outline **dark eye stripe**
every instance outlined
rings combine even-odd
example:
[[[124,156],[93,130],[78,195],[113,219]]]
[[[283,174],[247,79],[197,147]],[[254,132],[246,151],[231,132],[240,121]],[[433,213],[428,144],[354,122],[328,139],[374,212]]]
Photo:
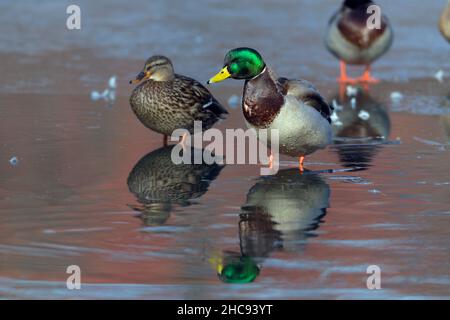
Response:
[[[169,64],[165,61],[157,61],[153,63],[148,67],[152,68],[162,66],[167,65]]]

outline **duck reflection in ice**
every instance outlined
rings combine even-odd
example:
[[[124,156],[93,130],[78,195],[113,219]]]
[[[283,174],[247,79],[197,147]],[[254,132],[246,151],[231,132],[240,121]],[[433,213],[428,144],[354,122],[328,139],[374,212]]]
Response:
[[[263,261],[273,250],[296,251],[301,250],[309,237],[315,236],[314,230],[318,228],[329,206],[330,189],[327,183],[317,174],[307,171],[302,174],[296,168],[280,170],[277,175],[262,177],[248,192],[246,202],[241,209],[239,225],[240,252],[224,252],[221,258],[212,260],[217,270],[219,277],[223,282],[232,283],[244,283],[251,282],[259,275]]]
[[[346,87],[346,94],[342,93],[342,88],[340,94],[336,94],[334,98],[330,100],[334,107],[334,111],[332,115],[332,125],[335,143],[333,149],[338,153],[340,160],[345,167],[358,168],[363,171],[369,167],[372,160],[381,147],[383,141],[389,138],[391,126],[389,114],[385,106],[373,98],[368,91],[359,87]]]
[[[140,213],[140,217],[145,225],[161,225],[165,223],[169,217],[173,204],[184,206],[190,205],[192,200],[200,197],[206,193],[211,182],[217,177],[224,166],[216,164],[209,165],[205,163],[197,164],[174,164],[171,158],[171,153],[175,145],[160,148],[151,152],[145,156],[134,166],[129,175],[127,183],[129,189],[136,197],[140,205],[131,207]],[[199,152],[204,152],[204,150],[196,150]],[[193,158],[196,151],[192,152]]]

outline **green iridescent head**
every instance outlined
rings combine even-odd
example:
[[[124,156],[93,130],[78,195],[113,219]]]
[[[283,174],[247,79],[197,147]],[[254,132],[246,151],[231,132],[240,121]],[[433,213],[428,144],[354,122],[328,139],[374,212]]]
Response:
[[[254,260],[249,257],[241,257],[239,258],[228,258],[226,263],[221,270],[219,274],[219,278],[224,282],[229,283],[249,283],[254,281],[259,274],[260,271],[258,266]]]
[[[209,80],[208,83],[213,83],[222,81],[230,77],[234,79],[250,79],[255,77],[263,71],[265,67],[265,63],[260,54],[255,50],[250,48],[240,47],[229,51],[226,55],[224,61],[224,66],[222,70],[216,75]]]

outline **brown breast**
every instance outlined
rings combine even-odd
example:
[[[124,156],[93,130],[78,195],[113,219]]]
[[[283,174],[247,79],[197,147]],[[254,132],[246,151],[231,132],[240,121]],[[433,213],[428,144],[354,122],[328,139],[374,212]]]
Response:
[[[369,48],[385,31],[387,27],[387,22],[385,17],[381,17],[380,29],[371,29],[367,28],[367,21],[371,15],[366,12],[366,7],[356,9],[343,9],[341,18],[337,21],[337,26],[342,35],[350,42],[360,48],[363,49]]]
[[[275,76],[267,66],[266,70],[257,77],[246,82],[244,88],[243,111],[244,116],[247,121],[254,126],[260,128],[267,128],[279,113],[281,108],[284,103],[284,98],[276,81]]]

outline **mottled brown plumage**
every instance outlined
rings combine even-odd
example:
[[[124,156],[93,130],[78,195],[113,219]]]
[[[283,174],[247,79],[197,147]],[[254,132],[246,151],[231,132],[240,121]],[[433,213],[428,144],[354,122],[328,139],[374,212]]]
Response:
[[[145,225],[160,225],[165,223],[169,217],[174,205],[187,206],[191,204],[191,199],[195,199],[200,197],[207,192],[209,186],[212,181],[217,178],[224,166],[216,164],[182,164],[176,165],[172,162],[171,157],[172,149],[176,146],[166,146],[153,151],[142,158],[133,168],[128,177],[127,184],[130,192],[135,195],[139,204],[129,206],[134,210],[139,212],[139,217]],[[193,149],[192,156],[195,156],[195,150],[203,153],[204,150]]]
[[[221,105],[204,86],[194,79],[180,75],[174,73],[172,65],[168,58],[161,56],[153,56],[146,63],[144,69],[139,75],[137,81],[145,80],[134,89],[130,98],[130,104],[133,111],[141,122],[148,128],[165,135],[171,135],[174,130],[181,128],[186,129],[192,132],[194,128],[194,121],[202,121],[203,130],[210,129],[219,119],[223,119],[228,112]]]
[[[176,203],[184,205],[191,199],[197,198],[204,194],[208,189],[210,182],[214,180],[220,172],[223,166],[216,164],[209,165],[205,163],[197,164],[174,164],[171,158],[172,149],[176,146],[166,146],[153,151],[142,158],[134,167],[130,173],[127,182],[129,189],[137,198],[139,202],[144,204],[163,203]],[[192,157],[194,157],[196,149],[193,149]],[[198,152],[202,153],[205,151],[199,149]],[[194,158],[191,162],[194,163]]]

